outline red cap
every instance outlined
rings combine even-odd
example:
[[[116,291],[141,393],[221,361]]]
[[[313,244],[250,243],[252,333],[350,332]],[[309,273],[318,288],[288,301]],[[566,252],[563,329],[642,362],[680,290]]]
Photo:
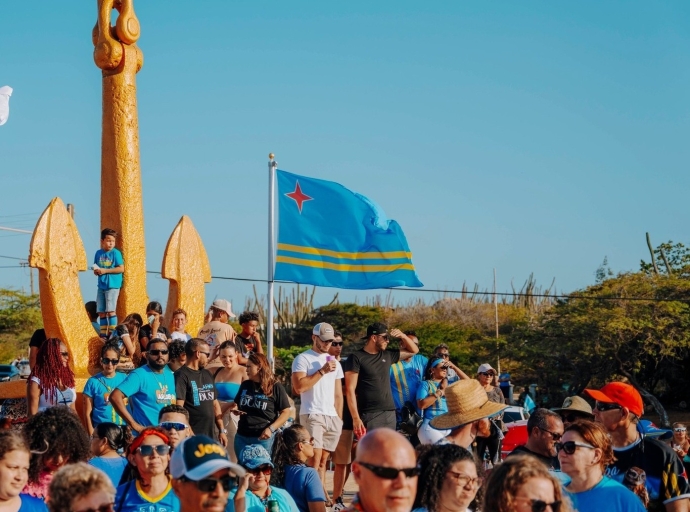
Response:
[[[637,416],[641,417],[644,411],[644,405],[640,394],[632,385],[620,382],[611,382],[603,387],[599,390],[585,389],[583,393],[598,401],[608,403],[615,403],[628,409]]]

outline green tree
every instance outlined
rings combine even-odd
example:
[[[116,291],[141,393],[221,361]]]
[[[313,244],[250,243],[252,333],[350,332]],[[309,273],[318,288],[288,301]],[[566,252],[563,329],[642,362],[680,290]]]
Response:
[[[668,269],[665,263],[666,260],[671,268],[671,272],[679,277],[690,278],[690,249],[681,243],[673,243],[673,241],[669,241],[658,246],[653,250],[660,274],[668,274]],[[654,268],[652,263],[641,259],[640,266],[640,270],[649,275],[654,274]]]
[[[39,297],[16,290],[0,288],[0,362],[9,362],[21,353],[26,353],[29,341],[34,330],[42,327],[42,319],[40,310]]]
[[[641,272],[620,275],[572,294],[570,298],[561,301],[545,313],[533,325],[526,325],[512,334],[507,350],[513,360],[519,361],[523,372],[533,378],[554,395],[552,402],[557,403],[563,396],[581,393],[586,386],[593,385],[598,386],[617,378],[626,377],[654,407],[660,415],[662,424],[668,425],[668,418],[656,395],[672,398],[673,390],[687,389],[690,345],[690,281],[676,276],[654,276]]]

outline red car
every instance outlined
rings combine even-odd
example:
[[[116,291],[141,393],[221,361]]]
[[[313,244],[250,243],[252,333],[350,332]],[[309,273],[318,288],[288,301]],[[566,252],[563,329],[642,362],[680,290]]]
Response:
[[[502,444],[501,458],[503,459],[518,446],[526,444],[528,439],[527,424],[527,420],[513,421],[515,422],[505,423],[508,430],[505,434]]]

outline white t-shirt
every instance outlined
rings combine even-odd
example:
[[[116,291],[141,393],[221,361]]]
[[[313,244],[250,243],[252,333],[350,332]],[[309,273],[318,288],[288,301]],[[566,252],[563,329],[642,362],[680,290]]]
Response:
[[[306,391],[301,394],[301,400],[300,415],[305,414],[320,414],[328,416],[337,416],[335,405],[335,388],[337,379],[342,379],[344,376],[340,362],[336,361],[336,370],[325,374],[312,388]],[[326,364],[328,354],[319,354],[312,349],[298,355],[294,360],[292,366],[292,373],[303,372],[308,376],[315,374]],[[336,385],[340,386],[342,385],[339,381]]]
[[[71,406],[76,400],[77,396],[75,388],[68,388],[63,391],[56,389],[56,395],[53,399],[46,396],[44,391],[41,387],[41,394],[39,400],[38,412],[42,412],[51,407],[58,405]],[[39,388],[41,386],[40,379],[34,376],[32,376],[30,380],[38,384]]]

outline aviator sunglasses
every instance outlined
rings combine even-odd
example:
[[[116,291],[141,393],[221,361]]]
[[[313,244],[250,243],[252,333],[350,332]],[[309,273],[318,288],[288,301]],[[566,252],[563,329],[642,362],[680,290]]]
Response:
[[[158,445],[141,445],[135,450],[140,453],[144,457],[148,457],[153,455],[154,451],[160,456],[167,455],[170,451],[170,446],[165,444]]]
[[[383,467],[359,461],[355,461],[360,465],[366,468],[376,475],[377,477],[389,480],[393,480],[397,478],[401,471],[407,478],[417,477],[422,469],[418,466],[407,468],[401,468]]]
[[[548,506],[552,512],[559,512],[561,505],[561,501],[555,501],[551,503],[548,503],[542,500],[537,500],[524,497],[516,497],[515,500],[518,501],[526,501],[530,502],[531,506],[531,512],[546,512]]]

